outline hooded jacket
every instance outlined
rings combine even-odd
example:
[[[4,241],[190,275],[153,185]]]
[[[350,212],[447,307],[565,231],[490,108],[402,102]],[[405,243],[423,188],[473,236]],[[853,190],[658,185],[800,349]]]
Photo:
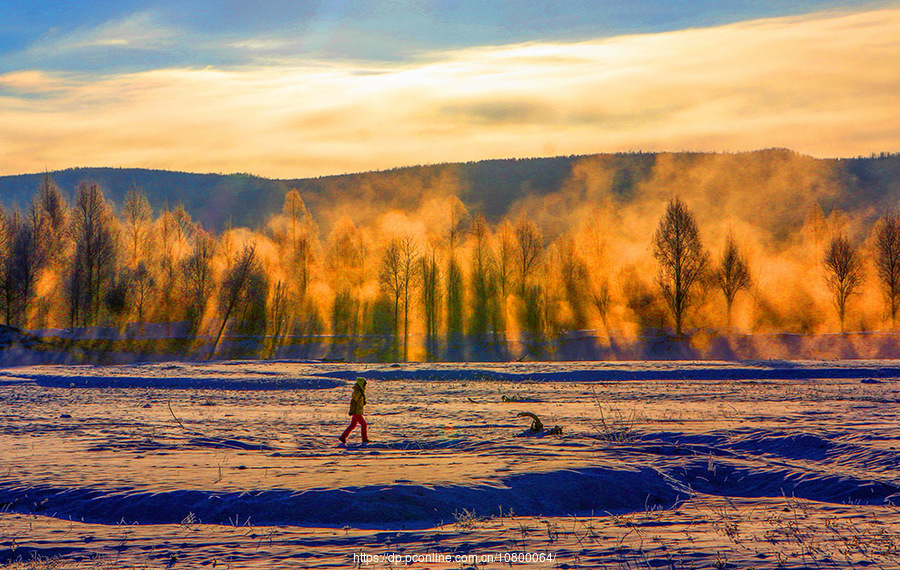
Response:
[[[366,402],[365,388],[366,384],[366,380],[362,378],[357,378],[356,383],[354,386],[350,402],[349,415],[359,414],[360,415],[364,414],[364,410]]]

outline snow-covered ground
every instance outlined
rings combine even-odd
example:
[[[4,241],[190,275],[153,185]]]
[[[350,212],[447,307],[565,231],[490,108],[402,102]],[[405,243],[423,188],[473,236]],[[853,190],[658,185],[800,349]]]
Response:
[[[56,556],[56,567],[400,568],[806,568],[900,568],[900,362],[678,362],[359,365],[277,362],[172,363],[117,366],[39,366],[3,369],[0,378],[0,565]],[[346,425],[350,389],[357,374],[369,378],[367,414],[372,444],[360,445],[358,429],[345,447],[336,438]],[[533,435],[522,412],[538,414],[546,430]]]

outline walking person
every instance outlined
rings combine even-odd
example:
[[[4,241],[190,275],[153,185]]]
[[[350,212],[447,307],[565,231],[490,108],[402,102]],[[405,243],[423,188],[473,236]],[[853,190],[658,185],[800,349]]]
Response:
[[[349,414],[351,417],[351,423],[342,434],[339,439],[342,443],[346,443],[347,438],[358,424],[361,426],[362,443],[369,443],[367,432],[367,424],[363,416],[366,402],[366,396],[365,391],[366,385],[366,381],[363,377],[358,377],[354,386],[350,403]]]

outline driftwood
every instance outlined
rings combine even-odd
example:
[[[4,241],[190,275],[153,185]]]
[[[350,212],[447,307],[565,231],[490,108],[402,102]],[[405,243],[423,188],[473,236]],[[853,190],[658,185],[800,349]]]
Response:
[[[535,433],[540,432],[543,428],[543,424],[537,415],[533,413],[529,412],[519,412],[516,417],[529,417],[533,419],[532,424],[530,428],[530,431]]]
[[[529,429],[530,434],[551,435],[562,435],[564,429],[560,426],[555,426],[545,431],[543,424],[537,415],[531,412],[519,412],[516,417],[528,417],[532,419],[532,423]]]

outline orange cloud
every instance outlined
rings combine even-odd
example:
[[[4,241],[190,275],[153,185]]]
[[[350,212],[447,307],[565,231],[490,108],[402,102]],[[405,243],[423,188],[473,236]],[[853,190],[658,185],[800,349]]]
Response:
[[[274,177],[299,177],[415,164],[501,157],[637,150],[743,150],[779,146],[818,156],[841,156],[900,150],[900,75],[896,72],[900,54],[900,8],[855,13],[831,13],[747,22],[714,28],[632,36],[577,43],[539,43],[470,49],[434,54],[403,64],[299,62],[255,68],[211,69],[171,69],[98,77],[31,71],[0,75],[0,173],[10,174],[76,166],[136,166],[198,171],[245,171]]]

